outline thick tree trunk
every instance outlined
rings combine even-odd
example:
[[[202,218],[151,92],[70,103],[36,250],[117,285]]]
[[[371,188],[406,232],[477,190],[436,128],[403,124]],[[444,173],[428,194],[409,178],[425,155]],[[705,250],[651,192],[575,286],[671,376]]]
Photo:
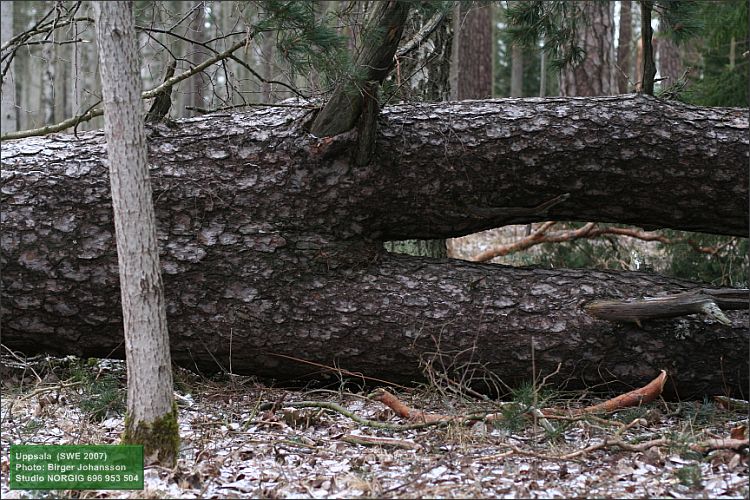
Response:
[[[559,98],[395,106],[382,112],[373,164],[356,168],[349,163],[353,134],[318,140],[303,131],[307,111],[267,110],[246,114],[213,114],[151,129],[150,157],[173,356],[180,363],[281,377],[302,375],[318,370],[280,356],[292,356],[398,381],[419,377],[419,357],[439,352],[444,365],[461,350],[458,362],[480,361],[509,384],[530,376],[532,335],[537,369],[547,374],[563,363],[558,380],[577,385],[615,380],[638,386],[666,367],[681,396],[739,388],[747,381],[747,313],[729,312],[732,327],[694,317],[646,321],[642,328],[592,318],[583,308],[589,301],[633,297],[689,288],[692,284],[639,273],[521,269],[381,254],[380,240],[455,236],[504,224],[556,219],[627,222],[745,235],[748,222],[747,119],[744,110],[695,108],[640,95],[589,99]],[[14,349],[97,355],[122,354],[116,256],[101,133],[85,133],[79,141],[64,135],[3,142],[2,177],[3,342]]]
[[[585,58],[580,64],[566,66],[560,73],[560,94],[566,96],[590,96],[611,95],[617,93],[617,87],[615,71],[614,30],[614,3],[588,0],[582,3],[581,7],[586,16],[585,22],[579,31],[579,45],[585,50]]]
[[[484,99],[492,96],[492,53],[493,38],[492,33],[492,5],[469,2],[459,2],[459,13],[458,24],[459,28],[454,35],[457,39],[456,90],[457,100],[472,99]]]

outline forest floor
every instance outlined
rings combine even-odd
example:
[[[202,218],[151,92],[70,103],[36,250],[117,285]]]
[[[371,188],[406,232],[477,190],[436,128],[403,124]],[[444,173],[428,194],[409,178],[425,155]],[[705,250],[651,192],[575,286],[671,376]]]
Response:
[[[143,491],[38,491],[9,489],[9,446],[15,444],[117,444],[124,425],[125,367],[121,361],[101,360],[86,362],[72,358],[16,362],[3,357],[1,418],[0,493],[1,498],[405,498],[624,498],[647,497],[694,498],[748,498],[748,447],[710,449],[700,444],[732,436],[747,440],[748,410],[724,407],[711,401],[671,403],[660,401],[606,415],[528,419],[529,397],[540,407],[581,407],[582,401],[572,401],[572,395],[540,390],[520,390],[505,404],[470,398],[465,393],[432,386],[388,389],[404,403],[418,410],[455,416],[497,411],[503,417],[492,422],[454,423],[399,430],[406,422],[381,403],[343,384],[327,389],[286,389],[263,384],[252,378],[229,376],[210,379],[176,368],[175,381],[181,439],[180,459],[175,469],[147,466]],[[303,401],[322,403],[330,408],[299,404]],[[334,402],[351,415],[332,410]]]

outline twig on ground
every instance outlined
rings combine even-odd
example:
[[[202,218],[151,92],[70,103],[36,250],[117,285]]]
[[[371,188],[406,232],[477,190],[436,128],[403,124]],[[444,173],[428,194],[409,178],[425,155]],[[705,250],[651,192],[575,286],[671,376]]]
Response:
[[[357,444],[365,446],[372,446],[393,447],[405,449],[418,449],[423,448],[418,444],[413,442],[400,439],[392,438],[369,436],[347,434],[340,438],[343,441],[353,444]]]

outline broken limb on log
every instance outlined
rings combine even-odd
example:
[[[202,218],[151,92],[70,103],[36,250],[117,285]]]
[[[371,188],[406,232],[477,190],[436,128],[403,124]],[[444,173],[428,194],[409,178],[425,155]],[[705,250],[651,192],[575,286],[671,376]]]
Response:
[[[732,324],[721,309],[748,309],[750,305],[750,290],[725,288],[721,289],[713,289],[701,288],[696,290],[675,294],[630,300],[597,300],[586,305],[585,310],[590,314],[598,318],[611,321],[632,322],[642,326],[642,321],[660,318],[670,318],[693,314],[703,314],[726,325]]]

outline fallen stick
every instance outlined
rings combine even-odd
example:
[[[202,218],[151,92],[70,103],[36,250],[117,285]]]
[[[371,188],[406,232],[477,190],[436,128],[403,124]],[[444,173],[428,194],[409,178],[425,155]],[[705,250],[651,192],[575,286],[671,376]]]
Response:
[[[405,449],[418,449],[422,447],[418,444],[410,441],[406,441],[401,439],[381,437],[347,434],[340,438],[343,441],[353,444],[357,444],[365,446],[372,446],[393,447]]]

